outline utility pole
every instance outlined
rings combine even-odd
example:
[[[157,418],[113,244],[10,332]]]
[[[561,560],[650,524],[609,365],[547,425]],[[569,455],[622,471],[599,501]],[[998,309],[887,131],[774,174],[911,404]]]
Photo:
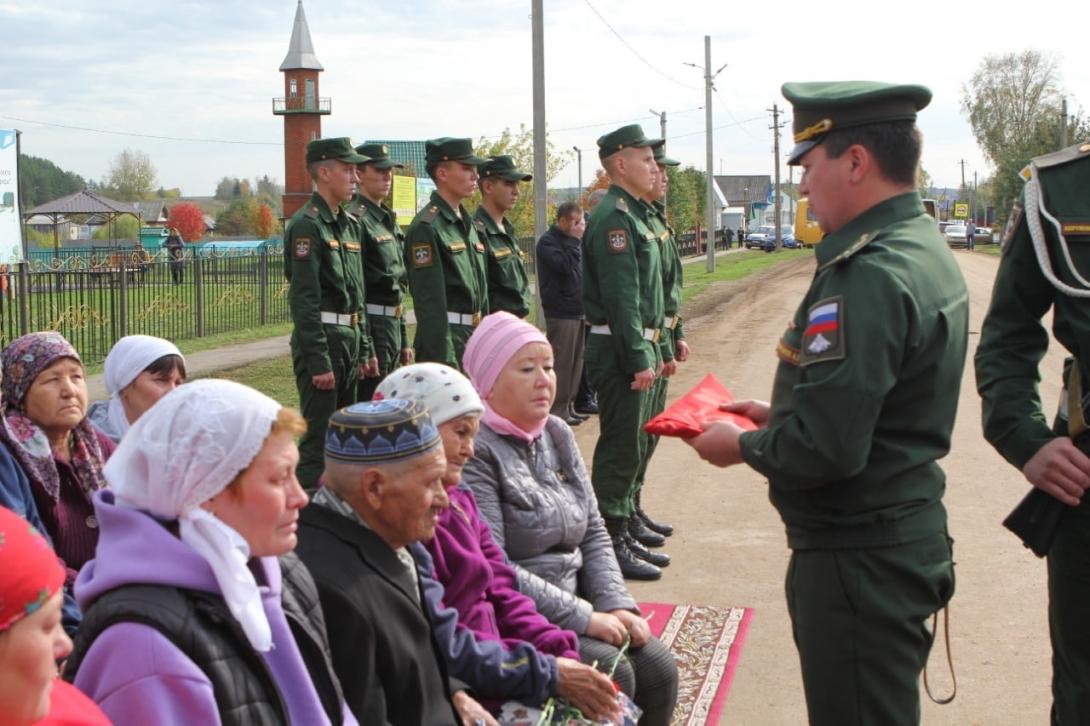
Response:
[[[544,63],[543,0],[532,0],[532,56],[534,160],[533,165],[534,185],[534,248],[546,229],[547,209],[546,162],[546,141]],[[536,320],[538,327],[544,327],[544,318],[540,294],[540,286],[535,282]],[[532,249],[535,259],[537,249]]]
[[[975,208],[977,184],[977,173],[974,169],[973,176],[973,185],[970,198],[971,222],[975,227],[977,217]]]
[[[1061,99],[1060,137],[1060,149],[1068,147],[1068,125],[1067,102],[1066,97]]]
[[[775,181],[774,192],[774,203],[775,247],[778,248],[782,246],[780,179],[780,168],[779,159],[780,155],[779,146],[781,124],[778,119],[779,115],[778,105],[774,103],[773,108],[767,109],[773,113],[773,124],[770,128],[774,131],[774,177]]]
[[[708,241],[706,255],[706,268],[709,273],[714,271],[715,265],[715,212],[714,171],[712,125],[712,95],[714,78],[726,67],[726,63],[715,71],[711,71],[711,55],[710,36],[706,35],[704,39],[705,55],[703,68],[705,84],[706,158],[706,220]],[[702,67],[692,63],[685,64],[697,68]]]
[[[577,159],[578,171],[577,175],[578,181],[579,195],[581,196],[583,191],[582,172],[582,152],[580,148],[576,146],[572,146],[573,150],[577,153]]]
[[[658,112],[650,108],[649,110],[651,114],[659,118],[660,126],[660,138],[666,140],[666,111]]]
[[[966,186],[965,177],[965,165],[967,162],[962,158],[958,163],[961,168],[961,186],[963,190]]]

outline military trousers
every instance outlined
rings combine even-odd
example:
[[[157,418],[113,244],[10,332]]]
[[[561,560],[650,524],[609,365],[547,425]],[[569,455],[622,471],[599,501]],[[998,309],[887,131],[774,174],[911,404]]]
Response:
[[[624,371],[614,351],[611,336],[593,334],[588,337],[585,358],[588,375],[598,394],[600,434],[594,450],[591,478],[602,517],[614,519],[626,519],[634,513],[637,477],[643,460],[647,439],[643,431],[643,425],[648,419],[652,397],[652,390],[637,391],[630,388],[634,377]]]
[[[797,550],[792,553],[786,577],[787,603],[800,662],[810,725],[833,726],[918,724],[920,719],[919,679],[931,649],[933,636],[928,626],[929,617],[947,603],[955,591],[951,542],[945,533],[935,533],[912,543],[880,548],[829,550]]]
[[[371,400],[378,385],[386,376],[400,365],[403,344],[400,319],[382,315],[368,315],[368,324],[374,352],[378,361],[379,373],[378,377],[363,377],[358,380],[357,401],[367,401]]]
[[[1053,656],[1053,702],[1051,720],[1052,726],[1090,725],[1090,606],[1090,495],[1077,507],[1065,508],[1047,558],[1049,601],[1049,622]]]
[[[324,328],[335,384],[332,390],[322,390],[315,388],[312,382],[312,373],[307,370],[302,352],[294,334],[291,340],[293,368],[299,394],[301,412],[307,424],[307,430],[300,440],[299,447],[300,459],[295,472],[304,489],[313,490],[324,469],[324,441],[329,419],[337,409],[356,403],[360,341],[359,333],[355,328],[325,324]]]
[[[655,379],[651,394],[647,419],[649,420],[660,413],[665,409],[668,394],[669,378],[660,376]],[[647,469],[659,441],[660,436],[644,433],[645,439],[645,450],[636,481],[636,495],[643,488]],[[671,331],[664,329],[664,335],[670,335]],[[672,350],[673,344],[671,340],[670,345]]]

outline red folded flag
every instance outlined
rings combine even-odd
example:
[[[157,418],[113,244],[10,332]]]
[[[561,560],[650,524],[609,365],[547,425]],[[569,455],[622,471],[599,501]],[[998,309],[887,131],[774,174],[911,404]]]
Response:
[[[730,421],[746,430],[754,430],[758,428],[752,420],[744,416],[718,409],[721,404],[735,402],[732,394],[713,374],[708,374],[699,384],[645,424],[645,431],[654,435],[688,438],[699,436],[703,431],[701,423],[715,421]]]

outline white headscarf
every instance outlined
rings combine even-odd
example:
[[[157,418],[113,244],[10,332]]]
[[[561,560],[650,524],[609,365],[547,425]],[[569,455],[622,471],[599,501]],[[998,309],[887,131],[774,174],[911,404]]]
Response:
[[[104,363],[104,381],[107,391],[111,396],[108,406],[107,416],[110,429],[120,439],[126,432],[130,426],[120,395],[122,390],[128,386],[150,365],[160,358],[167,355],[176,355],[184,359],[180,351],[172,342],[156,337],[144,335],[130,335],[119,339],[111,349]]]
[[[203,379],[175,389],[150,408],[131,428],[105,466],[104,473],[119,505],[147,512],[158,519],[179,521],[180,539],[199,553],[209,563],[226,603],[256,650],[266,653],[272,646],[272,636],[255,578],[247,565],[250,555],[248,544],[238,532],[199,506],[225,489],[230,482],[251,464],[266,439],[282,405],[245,385],[225,380]]]

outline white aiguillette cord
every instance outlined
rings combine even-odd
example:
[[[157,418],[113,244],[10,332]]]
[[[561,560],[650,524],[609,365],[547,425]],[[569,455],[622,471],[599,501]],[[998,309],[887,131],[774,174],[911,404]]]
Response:
[[[1025,201],[1026,221],[1039,265],[1045,278],[1059,291],[1071,296],[1081,298],[1090,298],[1090,282],[1081,276],[1073,263],[1068,245],[1062,231],[1062,225],[1044,206],[1043,191],[1040,186],[1036,164],[1031,163],[1029,168],[1030,180],[1025,183]],[[1047,247],[1044,230],[1041,221],[1043,215],[1055,228],[1059,247],[1073,276],[1083,287],[1079,288],[1067,284],[1058,279],[1053,270]]]

